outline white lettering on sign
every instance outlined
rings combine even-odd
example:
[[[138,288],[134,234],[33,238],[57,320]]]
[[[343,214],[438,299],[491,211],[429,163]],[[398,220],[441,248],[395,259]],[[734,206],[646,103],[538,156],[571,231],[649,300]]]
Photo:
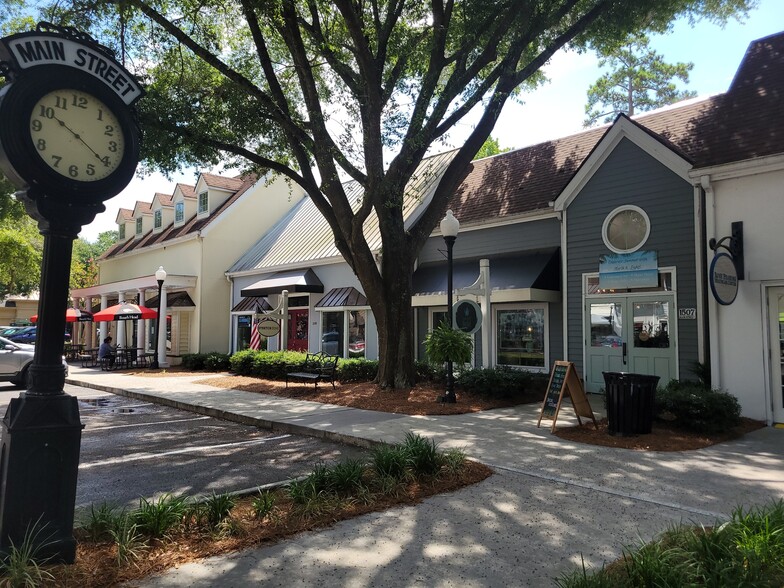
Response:
[[[126,104],[130,105],[142,96],[143,91],[126,69],[107,55],[77,41],[49,34],[40,33],[16,35],[4,40],[19,68],[24,69],[42,65],[60,65],[77,68],[101,80],[117,94]]]
[[[696,308],[678,308],[678,318],[685,320],[696,320]]]

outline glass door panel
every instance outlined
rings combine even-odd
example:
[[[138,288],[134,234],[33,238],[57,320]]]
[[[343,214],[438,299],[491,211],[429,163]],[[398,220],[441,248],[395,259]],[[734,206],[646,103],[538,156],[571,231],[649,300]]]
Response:
[[[784,288],[770,288],[769,294],[770,337],[771,349],[771,391],[773,407],[773,418],[776,423],[784,423]]]

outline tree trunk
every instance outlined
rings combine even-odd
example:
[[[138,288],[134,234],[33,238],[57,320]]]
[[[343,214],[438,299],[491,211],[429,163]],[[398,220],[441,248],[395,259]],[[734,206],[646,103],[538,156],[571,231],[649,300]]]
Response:
[[[384,296],[386,303],[379,308],[370,300],[378,330],[379,350],[379,367],[376,381],[382,388],[409,389],[415,384],[416,378],[414,366],[413,321],[411,299],[412,283],[411,272],[402,267],[398,267],[391,279],[384,279]]]

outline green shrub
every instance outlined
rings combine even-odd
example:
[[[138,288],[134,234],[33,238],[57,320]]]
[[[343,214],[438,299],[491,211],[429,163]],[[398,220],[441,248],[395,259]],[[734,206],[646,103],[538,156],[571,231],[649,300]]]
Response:
[[[687,382],[671,381],[666,387],[656,392],[656,414],[669,413],[674,419],[674,424],[680,428],[701,433],[714,433],[726,431],[739,424],[741,409],[739,402],[735,397],[721,390],[712,390],[704,387],[697,383]]]
[[[234,374],[241,375],[250,375],[252,371],[253,361],[258,352],[248,349],[233,353],[229,359],[230,365],[230,369]]]
[[[462,371],[457,379],[457,384],[464,390],[490,397],[513,398],[530,389],[535,375],[523,370],[514,370],[507,367],[499,367],[497,368],[479,368]]]
[[[238,375],[254,376],[268,379],[279,380],[285,379],[288,367],[304,364],[306,353],[287,351],[280,352],[245,350],[235,353],[228,359],[230,371]]]
[[[230,367],[230,356],[227,354],[216,352],[211,352],[206,354],[204,361],[204,369],[215,372],[228,370]]]
[[[442,365],[435,365],[426,361],[415,361],[415,367],[416,377],[417,381],[431,382],[444,384],[446,381],[446,368]]]
[[[371,381],[375,379],[378,369],[378,361],[362,359],[341,359],[338,363],[336,374],[336,378],[342,383],[351,382],[362,382]]]
[[[264,352],[260,351],[255,353],[252,364],[251,375],[263,378],[277,380],[285,380],[288,367],[296,368],[296,366],[303,367],[306,355],[305,353],[289,351],[277,352]]]
[[[197,353],[191,353],[189,354],[184,354],[182,357],[182,363],[183,367],[189,370],[196,371],[204,370],[205,354]]]
[[[212,371],[225,371],[231,368],[230,355],[217,352],[209,352],[207,353],[200,353],[186,354],[182,356],[182,364],[187,369],[195,371],[205,370]]]

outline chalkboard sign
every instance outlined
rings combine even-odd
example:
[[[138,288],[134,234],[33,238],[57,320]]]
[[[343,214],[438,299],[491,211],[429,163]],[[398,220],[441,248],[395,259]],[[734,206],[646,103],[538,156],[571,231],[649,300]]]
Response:
[[[563,388],[565,383],[569,364],[564,362],[556,362],[552,371],[542,409],[542,416],[550,418],[554,418],[559,408],[563,392]]]
[[[557,418],[564,396],[568,396],[575,411],[579,424],[582,425],[581,417],[591,418],[596,428],[598,427],[588,400],[573,363],[564,361],[556,361],[553,366],[537,424],[539,428],[542,418],[551,418],[553,422],[551,431],[555,430]]]

